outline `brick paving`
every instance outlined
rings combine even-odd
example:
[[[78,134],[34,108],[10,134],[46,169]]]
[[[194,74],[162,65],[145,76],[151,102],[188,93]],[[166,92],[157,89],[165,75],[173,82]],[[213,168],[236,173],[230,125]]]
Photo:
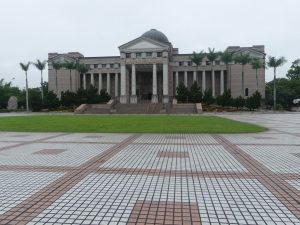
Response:
[[[227,114],[222,116],[242,121],[255,123],[271,128],[265,133],[228,135],[216,134],[212,135],[182,134],[144,134],[32,133],[0,132],[0,224],[28,224],[33,225],[78,224],[179,224],[199,225],[218,224],[274,224],[279,225],[300,224],[300,114]]]

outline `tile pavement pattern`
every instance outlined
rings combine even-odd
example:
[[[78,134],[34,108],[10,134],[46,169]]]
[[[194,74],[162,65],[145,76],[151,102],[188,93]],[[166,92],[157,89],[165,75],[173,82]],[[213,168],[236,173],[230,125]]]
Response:
[[[279,225],[300,224],[300,114],[250,114],[230,115],[222,115],[228,118],[260,124],[271,128],[268,132],[255,134],[219,135],[161,134],[80,134],[58,133],[22,133],[0,132],[0,224],[28,224],[32,225],[45,224],[127,224],[131,225],[146,224],[180,224],[184,225],[207,224],[272,224]]]

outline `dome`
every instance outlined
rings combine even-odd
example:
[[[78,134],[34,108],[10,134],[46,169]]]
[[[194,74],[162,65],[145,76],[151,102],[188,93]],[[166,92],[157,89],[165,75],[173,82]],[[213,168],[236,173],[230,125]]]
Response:
[[[152,29],[144,33],[141,37],[145,37],[159,42],[165,43],[169,43],[169,41],[165,34],[164,34],[161,32],[155,29]]]

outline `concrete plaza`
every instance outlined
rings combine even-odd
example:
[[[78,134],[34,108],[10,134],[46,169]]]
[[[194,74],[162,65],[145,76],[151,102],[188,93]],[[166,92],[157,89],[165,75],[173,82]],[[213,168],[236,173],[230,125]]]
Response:
[[[195,134],[124,134],[84,133],[28,133],[0,132],[0,224],[96,224],[207,224],[275,224],[279,225],[300,224],[300,114],[225,114],[220,116],[261,125],[268,127],[269,131],[263,133],[226,135],[218,134],[211,135]]]

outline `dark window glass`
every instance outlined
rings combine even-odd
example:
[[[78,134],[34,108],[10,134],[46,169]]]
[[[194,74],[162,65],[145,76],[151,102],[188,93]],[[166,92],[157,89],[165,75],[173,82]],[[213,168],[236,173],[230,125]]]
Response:
[[[114,64],[110,64],[110,68],[114,68]]]
[[[147,52],[146,55],[148,57],[152,57],[152,52]]]
[[[190,61],[188,61],[188,66],[192,66],[192,62]]]
[[[131,53],[126,53],[126,58],[131,58]]]
[[[141,57],[141,53],[136,53],[136,57],[139,58]]]
[[[245,91],[245,96],[248,96],[249,95],[248,91],[249,92],[248,88],[246,88]]]
[[[162,57],[162,52],[157,52],[157,57]]]
[[[102,68],[106,68],[106,64],[102,64]]]
[[[94,68],[98,68],[98,64],[94,64]]]
[[[183,62],[179,62],[179,66],[182,66],[183,64]]]

